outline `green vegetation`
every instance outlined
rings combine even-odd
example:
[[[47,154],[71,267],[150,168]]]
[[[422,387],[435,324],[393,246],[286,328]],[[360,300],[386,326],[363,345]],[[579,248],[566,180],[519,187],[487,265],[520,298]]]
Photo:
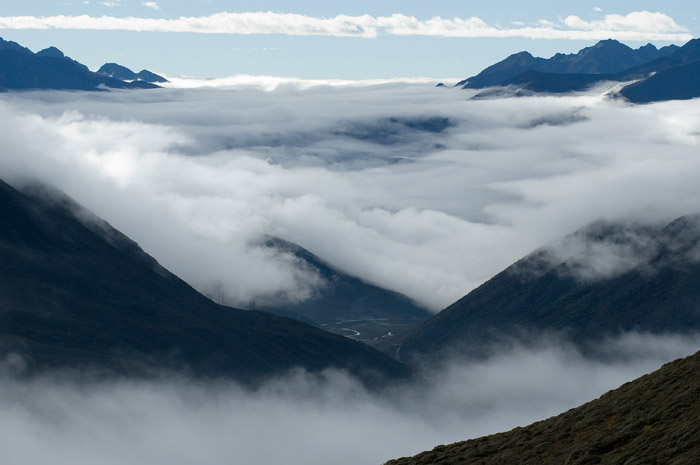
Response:
[[[698,422],[700,415],[700,351],[692,356],[666,364],[660,369],[607,393],[600,398],[552,418],[507,432],[435,448],[412,457],[389,461],[386,465],[409,465],[448,464],[452,465],[527,464],[561,464],[572,465],[595,464],[621,464],[637,465],[654,464],[695,465],[700,463],[700,429]]]

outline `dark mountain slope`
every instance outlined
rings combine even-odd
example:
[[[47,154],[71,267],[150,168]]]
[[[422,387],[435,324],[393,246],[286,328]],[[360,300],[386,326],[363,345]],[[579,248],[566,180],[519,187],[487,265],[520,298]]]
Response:
[[[67,57],[59,50],[53,47],[41,51],[35,54],[13,42],[5,41],[0,38],[0,87],[11,90],[47,89],[64,90],[100,90],[104,88],[125,89],[148,88],[156,88],[156,85],[141,81],[130,83],[91,72],[83,65]]]
[[[614,82],[622,82],[645,79],[654,74],[682,64],[682,62],[670,57],[663,57],[641,65],[630,68],[615,74],[556,73],[547,73],[535,71],[527,71],[500,83],[505,86],[516,86],[518,89],[535,93],[560,93],[582,91],[587,89],[598,83],[607,81]]]
[[[416,325],[432,316],[427,310],[414,304],[405,296],[365,282],[334,267],[302,247],[275,237],[268,237],[261,246],[292,254],[304,267],[317,273],[325,284],[310,298],[298,303],[286,303],[282,306],[273,302],[257,304],[256,308],[285,316],[291,316],[305,321],[310,320],[329,330],[347,330],[342,334],[350,334],[355,331],[361,331],[360,340],[368,342],[388,332],[396,333]]]
[[[616,80],[614,75],[604,74],[591,74],[573,73],[569,74],[559,73],[546,73],[535,71],[526,71],[513,78],[505,80],[501,85],[508,86],[516,86],[520,89],[530,91],[536,93],[563,93],[584,90],[599,82],[610,80]]]
[[[695,355],[666,364],[659,370],[622,386],[589,403],[555,417],[504,433],[435,448],[412,457],[389,461],[386,465],[438,465],[565,464],[572,465],[595,464],[659,464],[692,465],[700,463],[700,423],[700,352]]]
[[[477,75],[459,83],[465,88],[477,89],[501,85],[506,81],[528,71],[535,71],[543,73],[580,74],[614,74],[672,54],[679,49],[675,46],[669,46],[658,50],[650,44],[635,50],[615,40],[603,40],[593,46],[585,48],[574,54],[557,54],[548,59],[533,57],[529,52],[521,52],[510,56],[504,60],[485,69]]]
[[[331,367],[346,369],[367,381],[408,376],[406,368],[365,345],[315,328],[299,322],[261,312],[250,312],[217,305],[163,268],[129,239],[61,194],[35,188],[21,193],[0,180],[0,346],[3,355],[17,353],[27,361],[30,372],[56,368],[92,368],[138,375],[154,370],[172,370],[207,376],[222,376],[251,381],[297,367],[315,371]]]
[[[410,362],[459,349],[473,351],[487,343],[514,337],[526,337],[532,333],[553,332],[562,333],[584,349],[595,347],[594,341],[625,331],[635,330],[656,333],[687,333],[700,330],[700,218],[695,216],[681,218],[662,228],[596,223],[567,238],[555,247],[536,251],[500,273],[399,340],[401,358]],[[394,353],[392,348],[384,347],[388,353]]]
[[[685,100],[700,97],[700,60],[697,61],[673,67],[663,70],[644,80],[625,87],[619,93],[629,101],[635,103],[646,103],[671,100]]]

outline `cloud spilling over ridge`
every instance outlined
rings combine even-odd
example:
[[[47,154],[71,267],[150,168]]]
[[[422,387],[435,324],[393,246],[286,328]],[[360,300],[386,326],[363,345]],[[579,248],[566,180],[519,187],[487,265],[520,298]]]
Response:
[[[0,29],[53,29],[176,32],[229,34],[278,34],[298,36],[319,35],[346,37],[374,38],[381,34],[389,35],[475,38],[479,37],[581,40],[598,40],[612,38],[620,40],[645,40],[686,41],[692,38],[687,29],[679,25],[670,17],[662,13],[645,11],[632,12],[624,16],[617,14],[606,15],[603,20],[587,22],[576,16],[569,16],[557,25],[546,20],[532,26],[522,25],[508,28],[492,26],[478,17],[462,18],[447,18],[435,17],[425,20],[403,14],[375,17],[367,14],[359,16],[340,15],[326,18],[289,13],[267,12],[223,12],[201,17],[153,18],[102,16],[96,17],[86,15],[74,16],[63,15],[42,17],[32,16],[0,17]]]
[[[0,426],[5,442],[0,451],[0,462],[16,464],[52,463],[57,465],[158,464],[272,464],[309,465],[382,463],[391,458],[408,455],[443,444],[505,430],[554,415],[595,398],[610,389],[658,368],[660,364],[697,350],[698,338],[653,337],[631,334],[609,345],[617,357],[605,363],[587,360],[565,346],[547,343],[498,351],[487,361],[452,363],[423,384],[376,393],[365,392],[356,381],[339,372],[328,372],[318,377],[299,372],[280,377],[253,392],[228,383],[200,383],[187,380],[133,381],[88,383],[61,376],[20,382],[0,374]]]
[[[303,246],[336,266],[370,282],[403,293],[437,311],[531,251],[564,236],[594,220],[660,222],[697,211],[700,202],[698,145],[700,114],[695,101],[633,106],[592,95],[468,101],[469,93],[423,85],[387,84],[363,87],[318,86],[304,90],[283,85],[270,92],[248,89],[159,89],[154,91],[98,93],[36,92],[5,95],[0,105],[0,121],[13,138],[0,138],[0,170],[3,178],[35,177],[56,185],[138,242],[162,264],[205,293],[227,296],[226,301],[243,305],[269,294],[303,300],[324,284],[310,269],[300,268],[293,257],[250,246],[263,234],[273,234]],[[613,271],[626,264],[604,262]]]

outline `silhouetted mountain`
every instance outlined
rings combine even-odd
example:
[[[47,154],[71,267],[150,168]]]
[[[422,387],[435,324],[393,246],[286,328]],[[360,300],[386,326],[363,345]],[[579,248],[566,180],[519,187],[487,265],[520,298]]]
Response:
[[[437,465],[468,464],[491,465],[514,464],[528,465],[641,464],[700,464],[700,448],[698,444],[698,419],[700,415],[700,353],[669,363],[652,373],[625,384],[593,401],[554,417],[503,433],[438,447],[412,457],[388,461],[386,465]]]
[[[58,49],[51,47],[34,54],[30,50],[10,41],[5,41],[0,37],[0,87],[9,90],[45,89],[68,90],[101,90],[105,88],[125,89],[148,88],[156,88],[156,85],[141,81],[130,83],[91,72],[87,67],[67,57]]]
[[[165,83],[169,81],[163,77],[151,72],[147,70],[143,70],[138,73],[135,73],[127,67],[114,63],[106,63],[96,72],[99,74],[126,81],[134,81],[138,80],[153,83]]]
[[[387,333],[397,334],[417,325],[432,316],[427,310],[416,305],[405,296],[365,282],[338,269],[302,247],[276,237],[268,237],[260,246],[274,249],[282,253],[292,254],[303,268],[318,275],[322,282],[315,294],[300,302],[274,301],[257,303],[255,308],[273,313],[315,323],[326,329],[348,335],[361,331],[359,339],[365,342],[371,342]]]
[[[477,354],[485,344],[516,338],[527,338],[549,332],[561,333],[584,350],[594,351],[598,341],[605,337],[632,330],[655,333],[686,333],[700,330],[700,216],[681,217],[664,228],[604,223],[595,223],[568,237],[554,246],[536,251],[514,264],[398,340],[402,360],[413,362],[425,357],[429,359],[448,351],[463,350]],[[391,354],[391,347],[384,347]]]
[[[521,52],[510,56],[504,60],[485,69],[480,73],[457,84],[467,88],[476,89],[501,85],[506,81],[528,71],[535,71],[543,73],[582,74],[614,74],[675,53],[679,48],[674,45],[658,49],[650,44],[635,50],[615,40],[604,40],[591,47],[584,48],[575,54],[563,54],[559,53],[548,59],[534,57],[528,52]]]
[[[138,375],[160,370],[175,371],[207,376],[223,376],[251,382],[296,367],[317,371],[332,367],[348,370],[368,382],[408,376],[406,368],[368,346],[296,321],[262,312],[240,310],[215,304],[162,267],[128,238],[60,193],[35,186],[18,191],[0,180],[0,350],[3,356],[12,353],[20,355],[27,362],[30,372],[59,368],[90,368]]]
[[[699,67],[693,63],[700,61],[700,39],[693,39],[682,47],[668,46],[658,50],[651,43],[634,51],[616,40],[601,41],[595,46],[584,49],[575,55],[558,54],[549,59],[536,58],[526,52],[513,55],[501,62],[486,69],[476,76],[457,84],[467,88],[479,88],[493,86],[506,86],[508,95],[522,96],[537,93],[562,93],[585,90],[602,81],[619,82],[638,81],[625,87],[617,93],[631,102],[640,103],[678,99],[688,99],[700,97],[700,80]],[[503,95],[503,91],[489,89],[477,95],[477,99]]]

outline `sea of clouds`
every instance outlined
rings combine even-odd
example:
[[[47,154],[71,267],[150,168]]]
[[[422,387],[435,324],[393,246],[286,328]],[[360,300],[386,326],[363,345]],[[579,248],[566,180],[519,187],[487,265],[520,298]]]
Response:
[[[303,246],[338,267],[371,282],[405,294],[436,312],[535,248],[548,244],[597,219],[657,224],[697,210],[700,203],[700,110],[694,101],[635,106],[596,95],[469,100],[471,92],[400,82],[361,86],[297,86],[292,82],[275,85],[274,89],[226,87],[102,93],[36,92],[5,94],[0,101],[0,178],[19,186],[31,179],[53,184],[132,238],[165,266],[202,291],[224,293],[229,301],[244,305],[271,294],[302,300],[323,282],[289,255],[254,246],[262,234],[273,234]],[[589,361],[564,342],[545,338],[531,345],[494,349],[491,356],[481,361],[455,360],[431,371],[417,384],[370,393],[343,373],[288,374],[252,391],[233,384],[184,380],[87,382],[57,374],[22,382],[11,375],[12,360],[0,363],[0,463],[110,464],[115,463],[375,464],[445,443],[508,429],[561,412],[698,348],[698,338],[631,334],[607,343],[605,361]],[[565,240],[552,250],[565,259],[597,251],[586,270],[588,279],[625,267],[630,253]]]
[[[532,250],[553,241],[595,220],[658,222],[697,211],[700,204],[699,111],[695,101],[635,106],[596,95],[469,100],[471,92],[401,82],[361,86],[298,86],[288,82],[268,91],[246,87],[165,89],[143,92],[34,92],[6,94],[0,102],[0,122],[7,136],[0,139],[0,168],[3,178],[16,184],[29,177],[53,184],[139,243],[162,264],[205,293],[225,293],[226,301],[243,307],[267,295],[287,295],[290,300],[306,298],[320,281],[291,256],[252,246],[262,234],[272,234],[301,245],[341,269],[380,286],[401,292],[436,312]]]

